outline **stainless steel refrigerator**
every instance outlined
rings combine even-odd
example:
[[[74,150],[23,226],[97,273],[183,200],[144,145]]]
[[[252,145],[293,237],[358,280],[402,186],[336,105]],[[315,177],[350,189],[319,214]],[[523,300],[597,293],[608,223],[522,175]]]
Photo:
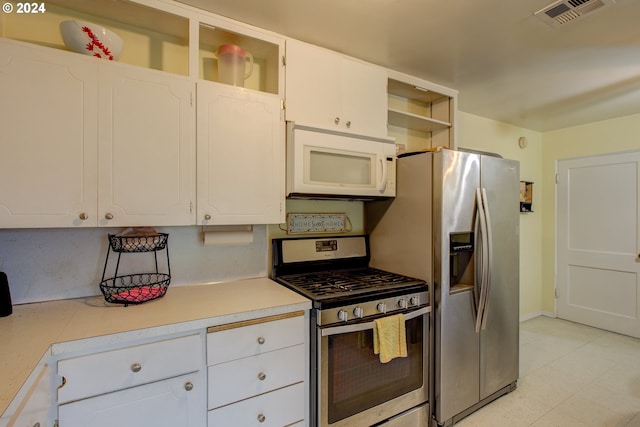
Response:
[[[394,200],[366,203],[366,225],[370,238],[372,266],[426,280],[430,286],[434,340],[430,354],[433,383],[431,387],[430,402],[434,425],[450,425],[495,399],[515,389],[519,366],[519,162],[484,153],[445,150],[426,152],[400,157],[397,162],[397,192]]]

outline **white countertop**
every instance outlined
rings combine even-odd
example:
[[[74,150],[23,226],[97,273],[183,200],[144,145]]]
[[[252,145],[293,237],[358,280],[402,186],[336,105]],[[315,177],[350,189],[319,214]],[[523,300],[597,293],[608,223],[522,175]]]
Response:
[[[14,306],[12,315],[0,319],[0,376],[2,380],[0,392],[0,414],[4,412],[18,391],[45,354],[56,354],[83,348],[98,342],[117,342],[181,332],[261,317],[308,309],[312,306],[309,300],[267,278],[258,278],[220,283],[169,288],[167,293],[163,298],[138,305],[123,306],[106,303],[102,296],[28,304]]]

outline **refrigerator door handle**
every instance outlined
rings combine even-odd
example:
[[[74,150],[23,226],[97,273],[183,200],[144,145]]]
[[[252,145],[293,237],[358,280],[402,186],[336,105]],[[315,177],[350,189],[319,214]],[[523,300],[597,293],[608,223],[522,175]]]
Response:
[[[489,286],[490,270],[489,272],[491,251],[489,247],[489,243],[490,237],[488,233],[487,224],[486,191],[482,188],[476,188],[476,200],[478,212],[478,222],[480,226],[478,236],[481,243],[480,247],[476,246],[476,261],[480,266],[480,273],[476,280],[476,286],[480,288],[479,296],[477,296],[477,308],[475,327],[477,334],[482,327],[485,316]]]
[[[479,267],[479,273],[476,277],[476,290],[477,310],[475,322],[475,330],[478,334],[481,328],[483,315],[485,309],[487,286],[488,262],[487,231],[487,227],[483,196],[481,188],[476,188],[477,218],[479,226],[478,239],[481,243],[481,246],[476,245],[476,273]]]
[[[488,314],[489,298],[491,289],[493,262],[493,232],[490,215],[490,211],[487,193],[485,188],[482,188],[482,196],[484,209],[484,213],[487,233],[486,239],[487,255],[487,266],[486,281],[482,289],[486,289],[485,298],[483,305],[481,328],[485,330]]]

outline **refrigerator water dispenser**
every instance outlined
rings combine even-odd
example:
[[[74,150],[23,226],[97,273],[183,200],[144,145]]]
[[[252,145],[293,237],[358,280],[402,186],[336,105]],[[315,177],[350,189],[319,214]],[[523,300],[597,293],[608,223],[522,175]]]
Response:
[[[454,293],[473,290],[475,281],[474,266],[474,232],[452,232],[449,239],[450,257],[449,267],[450,269],[450,293]]]

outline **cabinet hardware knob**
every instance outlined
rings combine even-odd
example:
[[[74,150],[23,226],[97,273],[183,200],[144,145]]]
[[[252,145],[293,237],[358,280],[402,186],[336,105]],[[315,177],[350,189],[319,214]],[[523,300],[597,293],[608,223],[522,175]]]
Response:
[[[262,413],[257,416],[257,420],[261,423],[263,423],[266,419],[266,418]]]
[[[88,219],[88,214],[84,212],[83,212],[79,214],[79,219],[83,221],[84,221]]]
[[[346,123],[346,127],[349,128],[350,128],[352,122],[351,121],[347,121]]]
[[[113,214],[111,213],[106,213],[105,215],[105,219],[110,220],[114,218]]]
[[[135,373],[140,372],[142,368],[141,364],[136,362],[131,365],[131,371]]]
[[[266,378],[266,374],[262,372],[261,371],[258,375],[258,379],[261,381],[264,381]]]
[[[334,120],[334,122],[336,125],[340,123],[340,118],[338,117],[337,116]]]
[[[258,337],[257,342],[261,345],[265,343],[266,341],[264,337]]]
[[[35,427],[40,427],[40,423],[38,422],[37,422],[32,426]]]
[[[205,220],[209,220],[211,219],[211,215],[209,214],[205,214],[204,217]]]
[[[193,390],[194,386],[193,383],[189,382],[186,382],[184,386],[184,387],[186,391],[190,391]]]

